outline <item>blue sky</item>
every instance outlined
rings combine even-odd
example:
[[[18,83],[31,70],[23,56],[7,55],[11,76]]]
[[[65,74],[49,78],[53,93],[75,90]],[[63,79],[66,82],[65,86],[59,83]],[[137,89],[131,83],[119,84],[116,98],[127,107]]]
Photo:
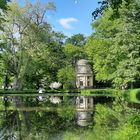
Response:
[[[49,12],[47,16],[47,19],[48,21],[52,26],[55,31],[59,31],[64,33],[65,35],[70,36],[74,34],[76,34],[81,33],[86,35],[86,36],[90,35],[93,31],[91,27],[92,17],[92,13],[98,6],[99,8],[98,1],[100,0],[52,0],[50,1],[54,1],[56,7],[56,11],[54,12]],[[40,0],[43,2],[47,2],[49,0]],[[34,2],[36,0],[30,0]],[[21,2],[23,0],[19,1]]]

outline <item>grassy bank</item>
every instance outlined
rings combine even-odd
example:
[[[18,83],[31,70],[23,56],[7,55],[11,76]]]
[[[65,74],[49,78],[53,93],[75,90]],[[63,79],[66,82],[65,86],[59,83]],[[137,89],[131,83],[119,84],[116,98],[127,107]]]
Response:
[[[130,90],[124,91],[124,98],[125,96],[127,100],[133,103],[139,103],[140,105],[140,89],[134,89]]]
[[[66,93],[71,94],[75,93],[73,94],[86,94],[84,95],[99,94],[103,95],[106,94],[104,95],[108,94],[112,94],[112,95],[117,93],[121,91],[119,91],[114,89],[69,89],[67,90],[47,90],[43,93],[46,94],[52,93],[56,94],[59,93],[64,94]],[[39,92],[36,90],[32,90],[32,89],[30,90],[21,90],[23,91],[19,90],[20,91],[16,90],[17,91],[13,90],[0,90],[0,94],[25,94],[27,93],[32,94],[36,94]]]
[[[73,89],[71,90],[46,90],[45,93],[41,94],[44,96],[48,95],[51,96],[51,95],[58,96],[65,96],[63,95],[68,96],[97,96],[101,97],[99,96],[116,97],[123,97],[130,102],[135,103],[140,103],[140,89],[124,90],[108,89]],[[3,91],[5,90],[0,90],[0,95],[15,95],[19,96],[17,95],[24,96],[36,96],[38,95],[38,91],[36,90],[27,90],[19,91],[7,90]],[[40,93],[39,95],[41,95]]]

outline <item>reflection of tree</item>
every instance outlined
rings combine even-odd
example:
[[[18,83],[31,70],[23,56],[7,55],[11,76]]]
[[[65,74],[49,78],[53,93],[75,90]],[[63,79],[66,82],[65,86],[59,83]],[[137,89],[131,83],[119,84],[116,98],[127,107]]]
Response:
[[[19,118],[19,114],[17,110],[13,110],[15,111],[5,111],[0,113],[0,118],[1,116],[0,121],[1,119],[0,130],[1,131],[0,134],[1,134],[0,137],[5,140],[13,140],[19,138],[17,139],[22,140],[20,132],[21,128],[21,122]]]
[[[39,102],[36,98],[36,97],[31,99],[31,97],[25,98],[25,97],[18,100],[15,99],[17,98],[13,98],[12,102],[14,102],[13,107],[14,105],[14,110],[7,110],[11,108],[13,109],[12,104],[10,101],[10,107],[5,107],[5,110],[0,112],[0,139],[9,140],[27,140],[31,139],[40,140],[45,140],[49,139],[50,140],[54,137],[62,137],[63,132],[69,129],[73,129],[75,128],[75,124],[76,122],[74,121],[75,117],[71,117],[76,114],[72,113],[74,114],[69,113],[74,110],[72,109],[71,108],[70,112],[64,113],[67,108],[68,104],[70,106],[67,101],[67,105],[63,105],[66,107],[58,106],[54,105],[54,107],[58,107],[62,109],[58,113],[53,110],[48,111],[50,112],[38,110],[30,111],[18,111],[23,107],[34,107],[38,106],[43,107],[47,107],[51,105],[50,102]],[[65,104],[65,103],[66,102],[62,103]]]
[[[23,122],[22,120],[22,137],[26,136],[26,138],[31,139],[35,138],[37,139],[41,139],[45,138],[45,140],[47,140],[47,137],[50,140],[52,136],[60,134],[60,132],[64,131],[73,127],[73,121],[67,121],[67,119],[65,118],[59,117],[57,113],[55,112],[37,111],[33,111],[29,112],[24,112],[24,114],[26,118],[25,117]]]

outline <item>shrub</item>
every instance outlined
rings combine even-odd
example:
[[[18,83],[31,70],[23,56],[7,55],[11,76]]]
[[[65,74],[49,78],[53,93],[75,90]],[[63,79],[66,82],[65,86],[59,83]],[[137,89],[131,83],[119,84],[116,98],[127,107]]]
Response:
[[[76,75],[75,72],[74,68],[70,66],[68,66],[59,70],[57,75],[58,79],[59,82],[62,83],[63,87],[63,89],[67,89],[75,87],[74,86],[74,84],[73,84],[75,80]]]

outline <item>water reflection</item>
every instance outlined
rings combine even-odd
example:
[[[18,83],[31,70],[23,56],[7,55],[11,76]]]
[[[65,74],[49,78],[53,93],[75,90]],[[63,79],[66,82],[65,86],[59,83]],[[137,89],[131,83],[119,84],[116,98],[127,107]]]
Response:
[[[55,97],[51,96],[43,97],[41,101],[37,96],[33,97],[24,97],[12,96],[8,96],[6,97],[2,97],[0,101],[0,139],[5,140],[28,140],[32,139],[39,140],[52,140],[56,139],[58,140],[62,140],[64,132],[71,130],[76,130],[80,128],[80,126],[87,126],[91,124],[93,119],[92,115],[93,109],[93,98],[91,97],[86,97],[82,96],[76,97]]]
[[[87,126],[91,124],[93,115],[93,97],[90,97],[80,96],[76,98],[76,102],[77,114],[77,121],[78,125],[83,126]]]

